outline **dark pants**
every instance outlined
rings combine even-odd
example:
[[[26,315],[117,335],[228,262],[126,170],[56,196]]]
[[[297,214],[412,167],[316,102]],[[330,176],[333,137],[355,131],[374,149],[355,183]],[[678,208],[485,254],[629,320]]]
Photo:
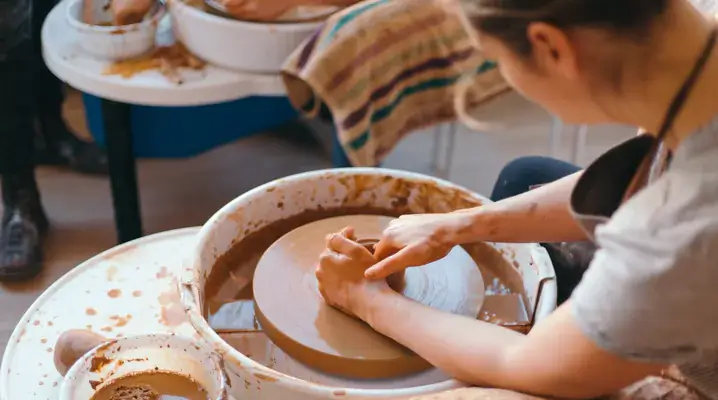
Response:
[[[63,98],[63,84],[52,75],[43,62],[41,44],[41,28],[45,18],[55,4],[55,0],[0,0],[0,175],[30,173],[34,166],[35,117],[44,114],[60,116]]]
[[[545,157],[532,156],[516,159],[505,166],[499,175],[492,192],[491,199],[496,201],[515,196],[528,191],[533,187],[549,183],[579,171],[580,167],[558,160]],[[558,303],[561,304],[569,298],[573,290],[579,283],[592,258],[596,247],[590,242],[578,242],[576,243],[542,243],[551,257],[556,274],[558,286]]]

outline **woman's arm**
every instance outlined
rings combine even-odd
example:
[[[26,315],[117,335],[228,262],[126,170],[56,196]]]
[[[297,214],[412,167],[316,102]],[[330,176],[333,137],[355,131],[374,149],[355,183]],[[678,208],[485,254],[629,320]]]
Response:
[[[386,288],[362,299],[356,313],[375,329],[414,351],[431,363],[456,378],[471,384],[503,388],[532,394],[565,398],[591,398],[613,393],[647,376],[659,373],[664,366],[627,361],[603,351],[581,333],[570,312],[570,300],[525,336],[505,328],[468,318],[440,312],[415,302]]]
[[[365,272],[365,276],[370,279],[382,279],[409,267],[424,265],[442,258],[456,245],[483,241],[496,242],[559,242],[578,241],[586,239],[585,234],[571,216],[569,208],[570,197],[581,171],[522,194],[500,201],[473,208],[442,214],[425,214],[405,215],[392,221],[383,233],[381,241],[376,245],[375,255],[379,261]]]
[[[480,241],[512,243],[543,242],[567,242],[585,240],[586,235],[570,214],[570,196],[582,172],[578,172],[566,177],[516,196],[483,206],[455,212],[464,215],[468,219],[463,229],[457,230],[449,240],[454,244],[462,244]]]

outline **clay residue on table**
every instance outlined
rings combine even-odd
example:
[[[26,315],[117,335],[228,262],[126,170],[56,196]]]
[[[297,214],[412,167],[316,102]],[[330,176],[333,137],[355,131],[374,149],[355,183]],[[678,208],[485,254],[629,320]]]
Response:
[[[124,78],[130,78],[140,73],[152,70],[157,70],[171,82],[178,85],[184,83],[180,73],[181,69],[201,70],[205,67],[206,63],[192,54],[186,47],[179,42],[169,46],[163,46],[157,47],[150,53],[140,57],[113,63],[103,72],[106,75],[118,75]]]

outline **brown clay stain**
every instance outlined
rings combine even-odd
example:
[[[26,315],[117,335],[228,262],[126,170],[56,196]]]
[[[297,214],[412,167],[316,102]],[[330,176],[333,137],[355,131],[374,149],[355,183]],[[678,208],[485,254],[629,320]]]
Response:
[[[142,295],[142,291],[138,290],[136,290],[132,292],[132,296],[135,297],[141,297]]]
[[[538,208],[538,203],[537,203],[533,202],[535,203],[531,203],[528,208],[527,213],[528,214],[530,215],[535,214]]]
[[[26,332],[26,330],[27,329],[23,328],[20,333],[16,341],[18,343],[20,343]]]
[[[110,332],[112,331],[112,327],[110,326],[106,326],[100,329],[100,330],[104,332]]]
[[[184,308],[181,302],[181,298],[179,293],[176,279],[173,279],[173,283],[167,291],[160,294],[158,300],[161,306],[160,320],[159,322],[166,326],[176,326],[180,325],[186,321],[186,317]]]
[[[122,292],[121,291],[120,289],[113,289],[107,292],[108,297],[112,298],[116,298],[120,297]]]
[[[102,382],[103,381],[95,380],[89,380],[89,383],[92,389],[92,390],[96,390],[96,389]]]
[[[107,268],[106,275],[107,281],[113,281],[118,271],[118,268],[114,265]]]
[[[103,355],[99,355],[97,356],[96,356],[91,359],[90,372],[98,372],[106,365],[112,362],[113,361]]]
[[[86,315],[93,316],[97,314],[97,311],[95,309],[91,308],[87,308],[85,311]]]
[[[42,344],[47,343],[47,339],[46,338],[42,338],[41,341]]]
[[[259,379],[262,380],[270,382],[276,382],[278,379],[274,377],[270,376],[260,373],[254,373],[254,376]]]
[[[114,315],[109,318],[115,322],[115,327],[121,327],[127,325],[128,321],[132,319],[132,315],[129,314],[125,316],[122,316]]]
[[[333,393],[334,396],[344,396],[346,395],[346,391],[344,390],[334,390]]]
[[[33,323],[34,326],[38,326],[40,323],[40,321],[39,320],[35,320]]]
[[[161,279],[165,278],[169,276],[169,273],[167,267],[163,266],[160,270],[156,275],[157,280],[158,279]]]

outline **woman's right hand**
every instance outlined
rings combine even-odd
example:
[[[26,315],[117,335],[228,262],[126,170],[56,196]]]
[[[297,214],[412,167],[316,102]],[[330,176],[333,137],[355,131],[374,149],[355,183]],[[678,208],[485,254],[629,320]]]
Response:
[[[456,244],[455,239],[460,232],[470,226],[470,218],[460,213],[447,213],[445,214],[423,214],[405,215],[392,221],[384,231],[381,240],[375,247],[375,257],[380,261],[365,271],[365,277],[369,279],[383,279],[394,273],[402,271],[407,268],[425,265],[445,257]]]

